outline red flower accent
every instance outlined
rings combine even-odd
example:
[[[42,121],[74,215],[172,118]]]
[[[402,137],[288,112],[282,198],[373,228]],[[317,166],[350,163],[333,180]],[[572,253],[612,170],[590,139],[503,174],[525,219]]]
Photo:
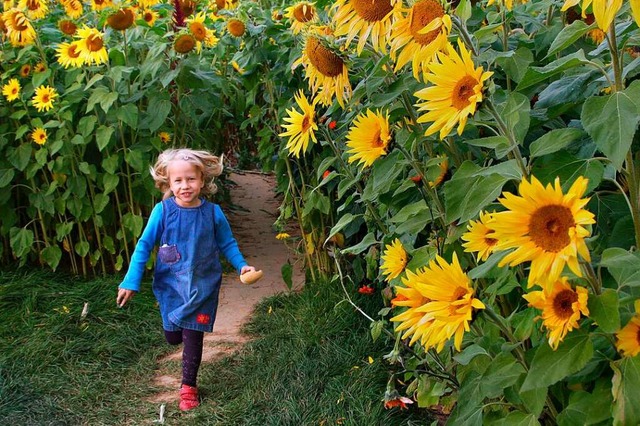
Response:
[[[328,170],[326,170],[323,174],[322,178],[325,179],[328,177],[331,172]]]
[[[334,130],[336,128],[337,124],[338,123],[334,120],[333,120],[331,121],[330,121],[328,125],[329,129]]]
[[[197,323],[202,324],[208,324],[210,321],[210,315],[201,313],[197,315],[196,319]]]
[[[400,409],[408,409],[408,405],[406,404],[412,404],[413,402],[412,400],[406,397],[405,397],[400,396],[395,399],[388,400],[384,402],[384,407],[385,409],[389,409],[395,407],[400,407]]]
[[[362,285],[358,290],[359,293],[369,295],[374,293],[374,288],[371,287],[367,285]]]
[[[420,175],[416,175],[409,178],[413,181],[413,182],[417,184],[421,183],[421,177]]]

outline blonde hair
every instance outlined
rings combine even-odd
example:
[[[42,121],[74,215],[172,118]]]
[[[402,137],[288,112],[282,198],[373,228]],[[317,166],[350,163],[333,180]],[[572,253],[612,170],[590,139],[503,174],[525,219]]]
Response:
[[[202,174],[204,185],[201,191],[201,195],[211,195],[216,193],[218,188],[214,182],[216,177],[222,173],[223,169],[223,156],[217,157],[206,151],[182,148],[180,149],[168,149],[160,153],[154,166],[150,168],[150,173],[154,180],[157,188],[164,193],[164,199],[168,198],[171,194],[169,182],[168,169],[169,163],[176,160],[181,160],[186,161],[194,165]]]

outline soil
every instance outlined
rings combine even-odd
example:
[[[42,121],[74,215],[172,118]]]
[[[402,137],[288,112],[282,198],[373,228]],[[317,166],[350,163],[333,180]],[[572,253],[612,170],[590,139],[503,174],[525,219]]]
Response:
[[[239,349],[248,341],[248,337],[241,332],[241,328],[249,319],[257,303],[266,297],[289,290],[281,276],[281,267],[288,261],[293,264],[293,289],[298,289],[304,284],[304,274],[301,263],[283,241],[275,239],[276,233],[271,227],[278,216],[278,208],[281,202],[274,192],[275,184],[275,176],[257,172],[237,171],[229,176],[230,181],[234,183],[231,188],[231,205],[223,207],[241,251],[248,263],[264,273],[263,277],[257,282],[251,285],[242,284],[236,273],[225,273],[223,277],[217,314],[213,332],[205,334],[203,356],[201,370],[207,368],[206,364],[231,354]],[[181,382],[181,368],[172,368],[171,374],[167,374],[166,364],[181,360],[182,348],[159,360],[158,374],[154,379],[154,384],[162,391],[150,397],[149,401],[155,403],[165,403],[178,401],[178,392]]]

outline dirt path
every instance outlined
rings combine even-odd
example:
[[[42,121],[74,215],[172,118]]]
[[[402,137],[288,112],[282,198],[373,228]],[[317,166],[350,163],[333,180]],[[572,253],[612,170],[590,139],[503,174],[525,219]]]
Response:
[[[250,172],[238,172],[230,174],[230,179],[237,184],[231,188],[231,201],[239,210],[225,209],[225,214],[229,220],[235,237],[243,254],[250,265],[263,270],[264,274],[261,280],[250,286],[241,283],[236,274],[225,274],[223,278],[217,315],[213,332],[205,334],[202,370],[207,368],[206,363],[216,360],[237,350],[247,341],[247,337],[240,332],[241,327],[249,318],[256,304],[264,298],[288,290],[281,276],[281,266],[288,260],[294,264],[293,279],[294,288],[298,288],[304,283],[304,275],[299,264],[282,241],[276,240],[272,225],[277,218],[280,201],[274,194],[275,180],[274,176]],[[173,368],[170,375],[164,374],[167,369],[162,366],[171,361],[180,361],[182,353],[181,349],[160,360],[159,373],[154,379],[154,383],[164,390],[149,398],[149,402],[160,403],[177,401],[181,378],[181,368]]]

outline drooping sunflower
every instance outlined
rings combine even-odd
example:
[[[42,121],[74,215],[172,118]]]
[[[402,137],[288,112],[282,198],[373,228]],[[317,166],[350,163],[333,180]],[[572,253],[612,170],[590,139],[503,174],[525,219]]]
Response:
[[[346,36],[345,47],[348,47],[354,38],[358,37],[357,54],[360,55],[369,37],[373,47],[376,52],[386,53],[386,48],[393,23],[401,14],[402,2],[397,0],[338,0],[334,5],[336,11],[332,19],[336,24],[335,36]]]
[[[320,104],[324,106],[329,106],[332,102],[335,96],[340,106],[344,108],[344,100],[350,98],[352,91],[348,76],[348,69],[346,63],[337,52],[327,46],[318,35],[310,34],[306,38],[302,52],[302,56],[292,64],[294,68],[301,64],[305,69],[305,76],[308,80],[311,91],[317,98]]]
[[[67,34],[65,35],[73,36],[77,30],[77,26],[73,21],[69,20],[60,20],[58,23],[58,27],[62,33]]]
[[[281,125],[287,130],[278,136],[289,138],[286,147],[290,154],[298,158],[301,152],[304,153],[308,147],[310,139],[315,143],[317,142],[315,131],[319,130],[315,119],[315,102],[310,104],[301,89],[294,97],[296,102],[302,113],[293,108],[287,110],[288,116],[283,119],[290,124]]]
[[[480,212],[480,216],[478,221],[471,220],[467,226],[468,232],[462,235],[462,240],[467,241],[462,244],[466,252],[477,252],[477,259],[480,261],[485,261],[494,250],[498,241],[493,236],[493,230],[491,227],[494,221],[493,214],[486,212]]]
[[[172,139],[172,137],[170,133],[166,132],[163,131],[163,132],[158,133],[158,137],[159,137],[162,143],[169,143]]]
[[[17,78],[13,78],[8,81],[2,88],[2,93],[6,100],[10,102],[19,99],[20,96],[21,86]]]
[[[53,103],[58,94],[55,88],[48,86],[42,85],[36,88],[34,96],[32,98],[32,103],[35,108],[40,112],[44,111],[48,111],[53,107]]]
[[[587,305],[588,297],[588,291],[583,287],[577,285],[575,291],[568,282],[567,277],[562,277],[550,286],[549,291],[534,291],[524,295],[523,298],[528,301],[531,306],[542,311],[542,316],[543,324],[548,331],[549,339],[549,345],[555,350],[568,332],[576,328],[580,328],[578,322],[581,315],[588,316],[589,312]]]
[[[41,19],[47,16],[49,9],[47,2],[43,0],[19,0],[17,8],[20,10],[25,10],[28,17],[34,20]]]
[[[36,127],[31,134],[31,139],[35,142],[40,145],[44,145],[46,142],[48,138],[47,132],[42,128],[40,127]]]
[[[407,11],[405,16],[397,20],[392,28],[390,44],[391,44],[390,55],[395,62],[395,71],[399,70],[411,61],[413,75],[416,80],[420,80],[420,76],[427,73],[429,65],[435,57],[436,52],[444,50],[448,44],[448,36],[451,30],[452,22],[450,17],[439,0],[419,0]]]
[[[468,118],[475,114],[477,106],[483,99],[484,82],[494,73],[484,71],[482,66],[475,68],[470,53],[459,38],[458,42],[459,54],[451,44],[447,46],[446,52],[437,52],[437,58],[429,66],[429,73],[424,75],[425,81],[431,83],[431,85],[414,93],[420,100],[417,105],[419,111],[427,111],[416,120],[420,123],[433,122],[425,132],[426,137],[440,131],[440,139],[444,139],[456,125],[458,125],[457,134],[462,134]]]
[[[347,135],[347,141],[346,145],[350,148],[347,152],[349,156],[348,162],[351,163],[357,161],[365,167],[369,167],[379,158],[387,154],[387,148],[391,140],[391,135],[388,122],[389,118],[388,113],[385,115],[379,111],[375,112],[367,109],[366,113],[362,113],[357,116]]]
[[[126,7],[118,10],[111,14],[107,18],[107,25],[113,29],[119,31],[124,31],[131,27],[134,23],[135,19],[135,14],[132,8]]]
[[[228,20],[226,26],[227,30],[232,36],[237,37],[242,37],[246,31],[246,27],[244,22],[238,19],[234,18]]]
[[[91,7],[93,11],[101,11],[107,8],[115,6],[112,0],[91,0],[90,3],[91,3]],[[140,0],[138,2],[139,6],[141,4]]]
[[[33,44],[37,35],[28,17],[22,12],[17,9],[12,9],[5,12],[1,15],[5,25],[7,37],[8,37],[12,46],[17,47],[21,47]]]
[[[318,17],[314,3],[311,3],[303,1],[296,4],[285,9],[285,17],[289,20],[293,34],[298,34],[307,26],[318,21]]]
[[[69,17],[73,19],[78,19],[84,14],[82,2],[79,0],[60,0],[65,10],[65,12]]]
[[[380,269],[383,275],[387,275],[385,279],[388,282],[399,276],[404,272],[408,259],[408,255],[399,239],[396,238],[392,243],[385,246],[385,250],[381,256],[382,262]]]
[[[635,314],[627,324],[627,325],[617,332],[616,333],[616,348],[624,357],[634,357],[640,353],[640,300],[636,300],[634,305],[635,309]]]
[[[85,62],[83,58],[82,58],[78,49],[78,42],[72,42],[70,43],[64,42],[57,46],[56,50],[57,62],[62,65],[65,69],[69,67],[79,68],[83,66]]]
[[[149,27],[153,27],[159,15],[158,14],[155,10],[151,9],[145,9],[142,13],[142,17]]]
[[[193,50],[196,46],[197,40],[190,34],[183,33],[176,38],[174,42],[174,50],[179,53],[187,53]]]
[[[469,324],[472,318],[474,309],[484,309],[485,305],[478,299],[473,297],[475,292],[471,285],[469,277],[462,271],[455,253],[450,264],[439,256],[415,274],[407,270],[407,277],[402,279],[404,286],[416,291],[401,293],[407,298],[418,295],[427,301],[419,307],[411,308],[397,316],[391,318],[391,322],[400,322],[395,331],[407,330],[402,336],[403,340],[413,335],[410,342],[412,344],[419,339],[426,350],[435,347],[439,353],[448,341],[453,337],[456,350],[460,350],[465,330],[469,332]],[[401,288],[396,288],[399,293]]]
[[[103,35],[98,29],[89,27],[85,25],[83,28],[77,30],[76,34],[77,42],[77,49],[87,65],[93,63],[97,65],[108,62],[108,55],[107,50],[104,44]]]
[[[36,64],[34,68],[34,73],[39,73],[43,72],[47,70],[47,64],[44,63],[44,62],[40,62]]]
[[[519,196],[504,192],[499,202],[509,210],[494,214],[495,221],[490,224],[498,243],[494,250],[503,250],[516,249],[500,261],[500,266],[509,265],[514,266],[531,260],[528,282],[529,287],[538,284],[546,288],[558,280],[566,264],[577,276],[581,276],[577,255],[590,262],[590,255],[584,239],[590,235],[590,230],[586,226],[595,223],[593,214],[583,208],[590,198],[582,198],[587,188],[587,179],[581,176],[577,178],[567,193],[563,194],[558,177],[553,186],[549,183],[545,188],[533,175],[530,182],[523,180],[519,186]]]

